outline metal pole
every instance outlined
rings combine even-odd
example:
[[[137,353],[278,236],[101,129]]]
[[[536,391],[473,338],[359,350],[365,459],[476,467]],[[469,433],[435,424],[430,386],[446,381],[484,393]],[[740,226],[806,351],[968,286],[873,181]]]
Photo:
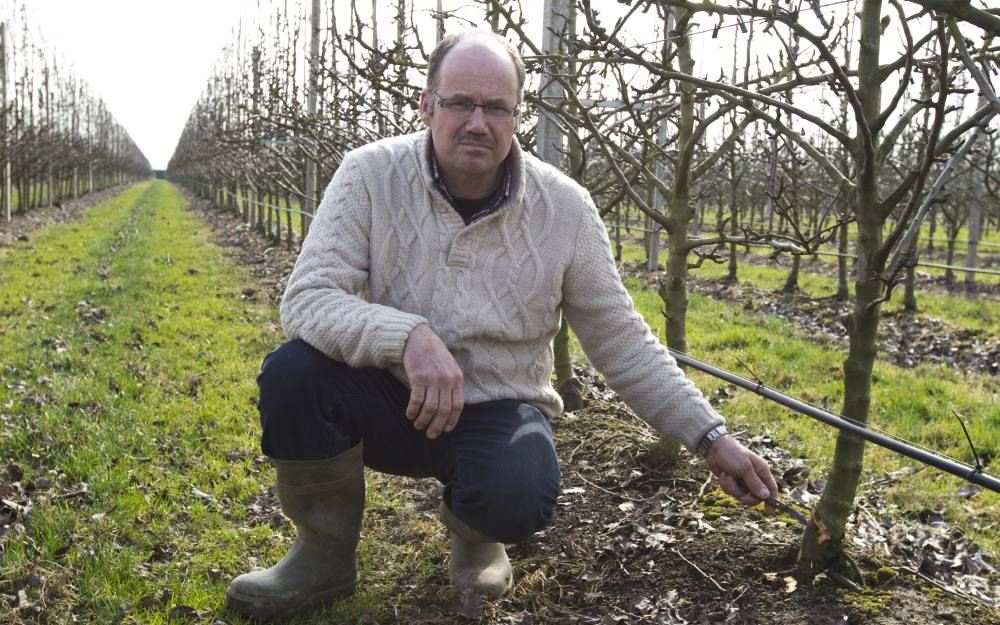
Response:
[[[930,465],[996,492],[1000,493],[1000,478],[980,471],[974,467],[910,445],[847,420],[843,417],[808,404],[755,382],[700,361],[668,347],[672,356],[681,363],[745,389],[841,430],[849,432],[868,441],[920,462]]]

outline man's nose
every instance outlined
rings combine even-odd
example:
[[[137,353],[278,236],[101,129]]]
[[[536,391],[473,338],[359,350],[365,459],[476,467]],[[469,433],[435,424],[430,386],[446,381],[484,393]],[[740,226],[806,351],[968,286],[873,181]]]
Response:
[[[472,111],[469,118],[466,123],[466,130],[470,132],[479,133],[477,134],[485,133],[487,130],[485,111],[482,106],[477,106]]]

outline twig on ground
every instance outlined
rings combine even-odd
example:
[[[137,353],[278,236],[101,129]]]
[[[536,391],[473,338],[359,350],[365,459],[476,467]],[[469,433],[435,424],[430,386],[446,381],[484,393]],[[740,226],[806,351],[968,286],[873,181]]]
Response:
[[[675,461],[674,459],[670,459],[644,471],[638,475],[627,480],[619,486],[624,489],[628,488],[638,481],[654,473],[659,472],[662,468]]]
[[[645,501],[644,499],[631,497],[620,492],[615,492],[605,488],[587,479],[577,471],[576,476],[582,481],[612,496],[636,503],[640,503]]]
[[[857,584],[845,576],[837,572],[829,569],[825,571],[829,577],[842,585],[847,587],[856,592],[860,591],[862,589]]]
[[[727,592],[725,588],[720,585],[714,578],[706,573],[693,562],[685,557],[677,548],[670,549],[705,578],[711,582],[720,592]]]
[[[710,472],[702,484],[699,490],[698,494],[693,503],[696,503],[701,500],[704,496],[706,490],[711,483],[714,477]]]
[[[966,594],[952,587],[946,585],[922,573],[918,570],[907,566],[898,566],[896,570],[909,573],[937,587],[947,593],[965,600],[981,605],[982,601],[972,596]]]

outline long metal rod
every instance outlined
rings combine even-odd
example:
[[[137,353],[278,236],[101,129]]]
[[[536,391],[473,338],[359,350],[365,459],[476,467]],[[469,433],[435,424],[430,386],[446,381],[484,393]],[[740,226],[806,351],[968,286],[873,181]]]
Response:
[[[841,430],[849,432],[868,441],[991,490],[1000,493],[1000,478],[978,470],[974,467],[941,455],[918,448],[847,420],[843,417],[821,409],[769,388],[763,385],[698,360],[673,349],[669,349],[670,353],[678,362],[748,390],[798,412]]]

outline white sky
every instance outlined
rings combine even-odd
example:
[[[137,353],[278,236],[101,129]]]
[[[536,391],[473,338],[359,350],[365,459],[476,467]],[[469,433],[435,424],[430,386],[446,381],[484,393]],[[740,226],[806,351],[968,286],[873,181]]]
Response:
[[[89,84],[93,95],[102,98],[119,123],[123,125],[156,169],[165,168],[189,114],[208,78],[211,69],[222,49],[232,41],[231,31],[236,25],[243,8],[253,6],[252,0],[31,0],[27,2],[29,22],[44,35],[49,49],[57,50],[74,68],[74,73]]]

